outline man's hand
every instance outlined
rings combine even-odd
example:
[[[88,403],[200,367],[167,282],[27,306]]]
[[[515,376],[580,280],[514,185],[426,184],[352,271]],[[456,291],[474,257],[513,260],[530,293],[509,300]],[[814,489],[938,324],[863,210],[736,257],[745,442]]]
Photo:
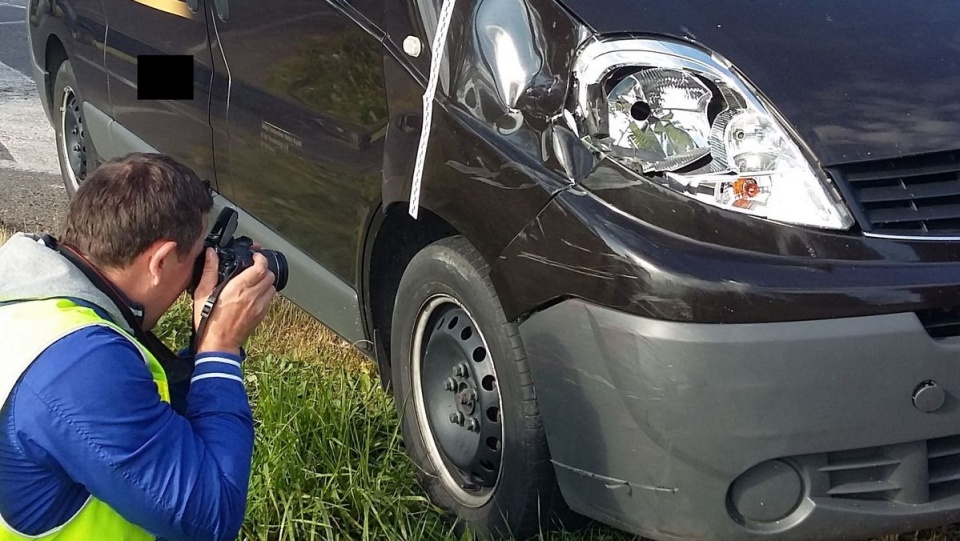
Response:
[[[208,319],[204,335],[197,338],[197,353],[217,351],[239,354],[241,347],[267,314],[269,305],[276,293],[274,274],[268,270],[266,258],[257,252],[253,256],[254,264],[229,281],[224,287]],[[217,284],[218,259],[213,248],[206,248],[204,269],[194,296],[195,329],[199,324],[204,304]]]

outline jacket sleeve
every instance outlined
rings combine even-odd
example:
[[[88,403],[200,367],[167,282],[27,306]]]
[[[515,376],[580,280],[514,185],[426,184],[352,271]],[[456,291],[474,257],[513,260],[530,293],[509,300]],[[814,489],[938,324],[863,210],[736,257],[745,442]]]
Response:
[[[186,416],[181,416],[160,399],[156,386],[137,348],[113,330],[104,327],[89,327],[73,333],[48,348],[22,377],[17,396],[15,424],[24,449],[39,461],[48,461],[132,522],[159,537],[182,540],[235,540],[242,524],[249,479],[253,440],[252,415],[242,380],[240,359],[223,353],[198,356],[187,399]]]
[[[169,384],[169,388],[171,401],[171,405],[178,414],[185,415],[188,405],[188,398],[190,387],[190,380],[188,379],[183,381]],[[246,356],[245,350],[241,346],[239,358],[230,354],[201,354],[198,358],[217,356],[242,362]],[[185,348],[177,352],[177,356],[184,362],[189,362],[196,368],[195,361],[189,348]]]

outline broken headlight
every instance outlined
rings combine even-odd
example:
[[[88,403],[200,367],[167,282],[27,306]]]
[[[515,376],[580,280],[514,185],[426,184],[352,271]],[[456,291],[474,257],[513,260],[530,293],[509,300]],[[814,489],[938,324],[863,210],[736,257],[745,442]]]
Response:
[[[573,114],[566,115],[569,126],[596,152],[683,194],[709,204],[783,222],[845,230],[854,222],[829,180],[813,165],[773,108],[745,83],[725,61],[686,44],[644,39],[595,41],[583,49],[574,66],[577,83]]]

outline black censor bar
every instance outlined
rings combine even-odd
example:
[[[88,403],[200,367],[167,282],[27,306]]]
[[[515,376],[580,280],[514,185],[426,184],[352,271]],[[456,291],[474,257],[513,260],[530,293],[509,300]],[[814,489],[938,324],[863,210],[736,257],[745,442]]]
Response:
[[[190,55],[137,55],[137,100],[194,100],[194,57]]]

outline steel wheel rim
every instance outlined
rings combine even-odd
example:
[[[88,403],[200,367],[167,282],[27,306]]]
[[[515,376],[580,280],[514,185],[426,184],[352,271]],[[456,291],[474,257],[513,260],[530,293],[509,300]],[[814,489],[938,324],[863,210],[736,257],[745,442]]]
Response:
[[[502,474],[502,449],[503,445],[502,402],[499,391],[499,383],[487,343],[473,317],[460,302],[448,295],[435,295],[425,302],[417,318],[412,351],[412,372],[414,404],[428,458],[450,494],[463,506],[475,508],[484,505],[492,498]],[[471,429],[470,415],[465,415],[455,421],[453,413],[470,411],[470,404],[462,401],[469,398],[470,390],[476,391],[475,413],[471,416],[479,425]],[[469,363],[461,356],[451,353],[454,339],[461,342]],[[467,377],[456,377],[456,367],[467,363]],[[476,454],[468,462],[479,467],[461,469],[473,448]],[[444,379],[443,365],[449,362],[450,374]],[[472,380],[476,381],[474,388],[462,386]],[[451,390],[448,380],[455,380],[457,385]],[[443,404],[445,394],[449,400],[446,407],[437,407]],[[451,439],[451,433],[459,433],[460,439]],[[485,350],[474,357],[477,346]],[[464,337],[467,326],[471,329],[470,336]],[[452,317],[459,318],[451,327]]]
[[[79,189],[79,184],[86,176],[87,171],[86,148],[86,136],[80,103],[73,89],[67,85],[63,91],[60,108],[61,114],[61,151],[67,163],[65,170],[68,181],[74,190]]]

